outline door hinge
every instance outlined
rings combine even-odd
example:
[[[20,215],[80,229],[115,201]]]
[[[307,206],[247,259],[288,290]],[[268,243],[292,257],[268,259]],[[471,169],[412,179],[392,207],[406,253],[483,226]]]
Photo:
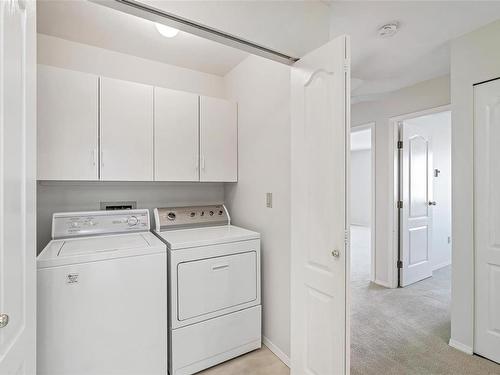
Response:
[[[403,262],[400,260],[398,260],[397,263],[397,268],[402,269],[403,267]]]
[[[403,141],[398,141],[397,144],[397,148],[399,149],[403,149]]]
[[[344,72],[349,72],[350,66],[350,62],[347,58],[346,60],[345,58],[343,66]]]
[[[399,209],[403,208],[403,201],[399,200],[398,202],[397,200],[397,208]]]
[[[344,232],[344,240],[346,247],[349,243],[349,232],[350,231],[346,230]]]

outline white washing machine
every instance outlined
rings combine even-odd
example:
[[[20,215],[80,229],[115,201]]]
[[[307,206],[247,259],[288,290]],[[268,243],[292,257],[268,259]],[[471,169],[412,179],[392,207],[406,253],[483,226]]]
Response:
[[[54,214],[52,224],[52,240],[37,258],[38,295],[37,338],[37,375],[43,375],[163,375],[167,373],[167,310],[166,245],[151,233],[148,210],[121,210]]]
[[[170,375],[179,375],[192,374],[237,356],[261,347],[260,234],[231,225],[227,209],[222,205],[197,207],[158,208],[154,210],[156,226],[155,233],[167,244],[169,279],[169,367]]]

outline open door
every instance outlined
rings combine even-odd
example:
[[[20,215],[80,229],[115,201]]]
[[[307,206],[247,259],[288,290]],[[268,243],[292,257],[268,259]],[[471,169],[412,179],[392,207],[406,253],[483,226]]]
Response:
[[[402,142],[402,150],[400,160],[400,191],[402,203],[400,210],[400,286],[406,286],[432,276],[432,268],[430,260],[432,237],[432,206],[436,204],[432,200],[432,140],[431,135],[424,127],[404,122],[400,127],[400,138]]]
[[[500,78],[492,81],[474,86],[474,231],[475,269],[474,352],[500,364],[500,150],[499,146],[500,138]]]
[[[35,90],[36,74],[36,53],[35,0],[10,0],[0,2],[0,374],[35,374],[36,263],[35,234],[35,192],[36,140],[35,136],[36,96]]]
[[[292,151],[291,190],[292,201],[291,206],[292,259],[291,282],[291,374],[296,375],[335,375],[348,373],[348,321],[346,291],[348,248],[346,183],[348,179],[347,158],[349,147],[350,100],[349,79],[349,38],[342,35],[305,56],[292,67],[291,96]]]

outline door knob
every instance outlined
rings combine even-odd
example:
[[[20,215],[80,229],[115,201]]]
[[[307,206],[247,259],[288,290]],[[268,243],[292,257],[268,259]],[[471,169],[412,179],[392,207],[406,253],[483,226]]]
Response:
[[[9,321],[9,316],[6,314],[2,314],[4,313],[0,314],[0,328],[3,328],[8,325]]]
[[[332,256],[337,258],[340,257],[340,251],[338,250],[333,250],[332,252]]]
[[[430,206],[436,206],[437,204],[437,202],[435,201],[429,201],[428,204]]]

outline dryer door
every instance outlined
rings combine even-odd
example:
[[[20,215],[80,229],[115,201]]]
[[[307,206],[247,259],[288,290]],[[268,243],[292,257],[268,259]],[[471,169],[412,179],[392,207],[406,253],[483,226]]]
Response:
[[[177,312],[179,321],[190,319],[251,302],[257,300],[257,254],[254,250],[247,252],[180,263],[177,268],[178,280],[178,308]]]

